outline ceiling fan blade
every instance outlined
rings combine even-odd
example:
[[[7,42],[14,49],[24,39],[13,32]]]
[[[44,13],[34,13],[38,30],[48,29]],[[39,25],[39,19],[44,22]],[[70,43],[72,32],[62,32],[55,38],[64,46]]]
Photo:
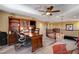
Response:
[[[60,12],[60,10],[53,10],[55,11],[51,11],[54,12]]]
[[[41,10],[37,10],[41,12],[45,12],[47,11]]]
[[[42,15],[46,15],[44,12]]]

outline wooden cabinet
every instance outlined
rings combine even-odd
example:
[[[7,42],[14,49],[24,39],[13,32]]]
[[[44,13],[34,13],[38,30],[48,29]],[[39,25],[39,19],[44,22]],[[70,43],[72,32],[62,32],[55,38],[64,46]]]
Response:
[[[32,37],[32,52],[33,52],[39,48],[42,47],[42,35],[40,35]]]
[[[32,27],[34,30],[36,27],[36,21],[24,19],[22,18],[18,18],[11,16],[9,18],[9,31],[13,31],[15,29],[20,32],[23,30],[26,30],[24,31],[29,30],[29,27]]]
[[[42,47],[42,36],[39,36],[38,42],[38,46],[39,48]]]
[[[10,34],[9,37],[8,41],[8,45],[10,45],[15,44],[16,40],[16,39],[13,34]]]

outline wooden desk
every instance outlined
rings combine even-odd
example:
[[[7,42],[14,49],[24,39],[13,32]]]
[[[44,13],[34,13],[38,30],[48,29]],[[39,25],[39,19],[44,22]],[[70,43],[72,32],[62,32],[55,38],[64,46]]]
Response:
[[[32,41],[32,52],[33,52],[39,48],[43,46],[42,43],[42,35],[36,35],[38,36],[33,36],[31,37]]]
[[[28,35],[31,37],[32,41],[32,52],[33,52],[39,48],[43,46],[42,43],[42,35],[34,34],[36,33],[32,33]],[[15,44],[16,40],[14,36],[13,35],[9,35],[8,45],[9,44],[10,45]]]
[[[31,37],[32,41],[32,52],[33,52],[39,48],[43,46],[42,43],[42,35],[41,35],[34,33],[30,33],[26,34],[25,32],[25,35],[29,35]]]

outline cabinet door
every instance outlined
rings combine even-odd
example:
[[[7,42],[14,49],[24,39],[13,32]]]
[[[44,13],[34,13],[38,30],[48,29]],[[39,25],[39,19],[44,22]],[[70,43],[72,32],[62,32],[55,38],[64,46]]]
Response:
[[[9,44],[10,45],[15,44],[16,40],[17,39],[13,36],[15,35],[10,34],[12,35],[9,35],[8,45]]]
[[[40,35],[38,39],[38,46],[39,48],[42,47],[42,36]]]
[[[38,47],[38,38],[36,37],[32,37],[32,52],[36,50]]]

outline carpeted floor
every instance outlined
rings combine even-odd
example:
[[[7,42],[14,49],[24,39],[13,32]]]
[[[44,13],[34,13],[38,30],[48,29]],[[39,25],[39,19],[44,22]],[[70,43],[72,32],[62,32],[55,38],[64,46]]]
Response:
[[[45,36],[43,36],[43,46],[44,47],[40,48],[34,52],[30,52],[32,51],[32,47],[27,47],[29,48],[25,47],[22,47],[16,51],[14,47],[14,45],[2,48],[1,50],[0,48],[0,53],[3,54],[51,54],[50,49],[51,45],[55,44],[55,40],[53,39],[51,39]],[[75,43],[77,42],[70,40],[65,40],[67,39],[63,40],[65,39],[59,41],[67,44],[67,46],[68,50],[72,50],[72,49],[76,48],[76,47]]]

